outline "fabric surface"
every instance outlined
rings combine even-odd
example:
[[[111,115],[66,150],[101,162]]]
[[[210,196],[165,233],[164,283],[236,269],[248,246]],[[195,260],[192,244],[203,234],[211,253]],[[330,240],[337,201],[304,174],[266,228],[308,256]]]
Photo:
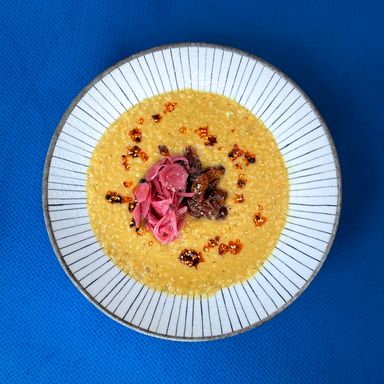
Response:
[[[3,195],[1,200],[0,347],[0,383],[7,383],[280,383],[384,383],[383,216],[383,168],[382,150],[384,110],[384,52],[383,3],[379,1],[212,1],[60,1],[4,1],[0,2],[1,88],[1,150],[0,173]],[[165,42],[200,41],[233,46],[261,56],[287,73],[308,93],[328,123],[339,153],[343,178],[343,206],[339,230],[333,247],[319,275],[296,302],[272,320],[256,329],[228,339],[202,343],[183,343],[156,339],[137,333],[114,322],[98,310],[80,294],[64,273],[55,256],[46,233],[41,206],[41,182],[46,151],[57,124],[71,101],[83,87],[99,73],[122,58]]]

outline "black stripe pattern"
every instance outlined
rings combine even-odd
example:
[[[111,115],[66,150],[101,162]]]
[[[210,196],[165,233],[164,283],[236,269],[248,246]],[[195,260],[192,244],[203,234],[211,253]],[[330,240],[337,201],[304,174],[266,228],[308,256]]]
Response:
[[[127,61],[114,68],[93,84],[77,103],[64,123],[51,156],[47,186],[47,208],[54,237],[62,260],[74,280],[100,308],[123,323],[160,336],[194,339],[220,337],[259,324],[286,306],[299,293],[320,267],[334,233],[338,212],[340,183],[332,144],[320,116],[312,107],[310,102],[292,82],[278,71],[265,63],[243,53],[218,47],[199,44],[188,46],[174,46],[153,51]],[[86,209],[86,171],[94,148],[109,125],[125,111],[143,99],[161,93],[186,88],[215,92],[232,98],[249,109],[264,122],[273,134],[287,165],[290,183],[290,202],[287,222],[275,249],[257,274],[245,282],[222,289],[213,296],[175,296],[146,287],[121,271],[102,250],[91,229]]]

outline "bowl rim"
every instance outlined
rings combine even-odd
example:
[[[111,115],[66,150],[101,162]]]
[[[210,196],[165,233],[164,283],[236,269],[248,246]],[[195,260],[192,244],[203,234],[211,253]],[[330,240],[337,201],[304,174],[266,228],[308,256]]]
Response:
[[[335,144],[328,127],[319,111],[307,94],[303,90],[300,86],[281,70],[258,56],[240,49],[219,44],[199,42],[179,42],[156,46],[139,52],[122,59],[99,74],[81,90],[73,100],[61,118],[53,134],[47,153],[43,172],[42,187],[42,206],[46,228],[50,241],[58,260],[66,274],[78,290],[99,310],[112,319],[124,326],[144,334],[162,339],[178,341],[189,341],[187,342],[208,341],[222,339],[242,333],[257,327],[270,320],[288,307],[303,293],[313,280],[323,265],[328,255],[333,244],[339,223],[342,204],[342,178],[339,160]],[[252,58],[258,61],[268,68],[275,71],[283,78],[291,83],[306,99],[310,107],[316,115],[323,127],[329,143],[335,165],[338,184],[338,197],[334,223],[329,241],[325,250],[316,268],[298,292],[291,297],[286,303],[264,318],[253,324],[235,331],[213,336],[191,337],[164,335],[148,330],[143,329],[120,318],[110,311],[99,304],[85,288],[83,288],[65,262],[55,238],[49,214],[48,205],[48,179],[52,156],[56,143],[65,123],[75,107],[87,92],[98,82],[108,74],[118,67],[139,57],[167,49],[176,48],[184,48],[186,47],[195,47],[214,48]]]

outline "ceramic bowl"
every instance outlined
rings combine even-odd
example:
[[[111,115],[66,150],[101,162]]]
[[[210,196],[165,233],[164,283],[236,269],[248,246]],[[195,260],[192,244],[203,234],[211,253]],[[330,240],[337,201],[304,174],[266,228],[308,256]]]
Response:
[[[334,239],[339,218],[341,201],[341,183],[339,166],[335,147],[328,129],[320,114],[308,97],[295,83],[279,70],[256,56],[228,47],[199,43],[187,43],[157,47],[124,59],[98,76],[74,100],[59,123],[48,151],[43,181],[43,206],[47,230],[57,257],[71,280],[84,295],[101,311],[122,324],[150,335],[180,340],[209,340],[236,334],[262,324],[283,310],[301,294],[321,268]],[[167,294],[143,285],[119,269],[103,251],[91,229],[86,206],[86,173],[92,151],[109,125],[129,108],[144,99],[160,93],[187,88],[211,92],[226,96],[236,101],[262,120],[273,135],[287,166],[290,186],[290,197],[287,221],[274,250],[257,273],[245,282],[222,289],[210,297],[195,296],[190,297]]]

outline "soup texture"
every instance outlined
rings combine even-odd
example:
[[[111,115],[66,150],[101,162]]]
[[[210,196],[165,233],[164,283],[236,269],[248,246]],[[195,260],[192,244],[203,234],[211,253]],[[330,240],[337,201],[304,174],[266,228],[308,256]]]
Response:
[[[190,90],[183,90],[156,96],[145,100],[134,106],[118,118],[106,131],[98,143],[92,155],[87,176],[87,206],[92,230],[106,253],[122,270],[143,284],[167,293],[185,295],[209,295],[224,287],[244,281],[254,275],[274,249],[286,220],[289,197],[289,186],[287,170],[274,138],[261,121],[246,109],[234,101],[220,95]],[[206,218],[195,218],[189,215],[177,239],[165,245],[157,240],[150,230],[138,230],[132,226],[132,207],[122,201],[112,205],[108,198],[112,191],[127,201],[134,196],[133,190],[145,176],[147,169],[162,158],[158,148],[159,144],[166,146],[171,156],[182,154],[186,146],[193,146],[204,167],[222,165],[226,170],[218,186],[228,193],[226,203],[228,214],[224,220],[210,220]],[[194,250],[202,256],[198,265],[191,267],[180,262],[180,255],[185,249]],[[129,156],[134,146],[139,147],[139,157]]]

